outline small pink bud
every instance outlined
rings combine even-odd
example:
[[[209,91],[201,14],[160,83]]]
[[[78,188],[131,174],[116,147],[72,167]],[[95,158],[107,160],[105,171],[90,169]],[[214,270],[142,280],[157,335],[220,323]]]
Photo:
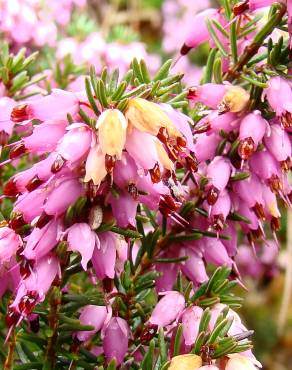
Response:
[[[107,362],[109,362],[115,358],[118,365],[122,362],[128,350],[128,342],[129,334],[130,330],[126,321],[119,317],[112,317],[109,322],[105,330],[103,342],[103,347]]]
[[[170,324],[178,318],[185,306],[185,299],[183,295],[176,291],[171,291],[166,293],[157,304],[154,309],[149,320],[150,324],[158,325],[158,327],[164,327]]]

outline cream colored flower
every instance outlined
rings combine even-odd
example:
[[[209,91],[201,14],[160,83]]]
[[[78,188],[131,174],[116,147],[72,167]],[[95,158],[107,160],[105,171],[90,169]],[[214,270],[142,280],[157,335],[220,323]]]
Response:
[[[108,109],[103,112],[100,116],[97,121],[96,127],[98,130],[98,136],[101,150],[104,155],[115,156],[117,159],[121,159],[122,153],[125,143],[126,139],[127,127],[127,121],[125,117],[122,112],[116,109]]]
[[[168,370],[193,370],[198,369],[202,366],[202,361],[201,357],[194,354],[187,354],[183,355],[179,355],[172,358]]]

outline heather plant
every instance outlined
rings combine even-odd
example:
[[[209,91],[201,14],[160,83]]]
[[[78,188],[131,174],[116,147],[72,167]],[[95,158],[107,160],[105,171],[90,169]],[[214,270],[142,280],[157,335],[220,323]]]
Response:
[[[290,55],[291,1],[237,1],[223,0],[220,7],[204,9],[189,20],[187,35],[175,59],[167,61],[156,71],[142,59],[134,58],[127,69],[121,61],[121,70],[93,65],[86,74],[86,64],[78,66],[72,55],[55,62],[52,71],[37,74],[39,68],[33,67],[35,55],[26,57],[23,49],[13,56],[4,46],[0,54],[1,104],[0,118],[1,160],[0,294],[2,298],[0,316],[0,355],[4,369],[58,369],[227,370],[256,369],[262,366],[252,352],[252,330],[247,329],[237,312],[242,302],[239,291],[246,289],[241,275],[248,273],[258,280],[268,268],[272,277],[277,268],[275,260],[280,244],[277,236],[283,215],[291,204],[291,187],[289,180],[291,157],[292,96]],[[173,73],[176,63],[206,41],[210,47],[200,86],[187,86],[183,83],[184,71]]]

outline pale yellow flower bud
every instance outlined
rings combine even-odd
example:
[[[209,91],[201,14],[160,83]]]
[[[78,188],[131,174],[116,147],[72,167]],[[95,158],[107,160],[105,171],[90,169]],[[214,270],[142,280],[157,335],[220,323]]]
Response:
[[[172,358],[168,370],[192,370],[199,369],[202,365],[202,361],[201,357],[194,354],[187,354],[183,355],[179,355]]]
[[[172,171],[174,170],[174,165],[173,163],[168,156],[168,155],[162,144],[158,140],[155,142],[156,148],[156,149],[160,163],[162,164],[165,169]]]
[[[238,354],[233,354],[235,355],[229,355],[229,357],[231,357],[228,361],[226,365],[225,370],[257,370],[257,368],[249,358],[243,356]]]
[[[116,109],[110,109],[104,111],[100,116],[97,121],[96,127],[99,131],[98,132],[98,136],[101,150],[104,155],[114,156],[118,159],[121,159],[122,151],[123,151],[126,139],[127,127],[127,121],[125,117],[122,112]]]
[[[182,136],[180,132],[176,129],[173,123],[167,115],[161,108],[158,104],[148,101],[142,98],[132,98],[129,102],[125,115],[131,125],[141,131],[149,133],[153,135],[157,135],[161,127],[165,127],[171,137],[177,137]]]
[[[224,96],[221,105],[222,110],[225,110],[231,112],[240,112],[245,109],[246,109],[250,98],[250,95],[246,90],[239,86],[229,86],[231,87],[227,87],[227,91]]]

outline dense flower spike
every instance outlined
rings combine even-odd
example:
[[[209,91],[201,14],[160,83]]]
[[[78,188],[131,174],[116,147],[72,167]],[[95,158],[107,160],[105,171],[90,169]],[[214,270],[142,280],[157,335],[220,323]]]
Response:
[[[97,33],[90,20],[77,13],[81,9],[94,14],[95,4],[81,0],[37,4],[35,0],[15,1],[11,4],[5,1],[0,6],[0,29],[18,55],[10,54],[6,44],[0,52],[0,130],[1,161],[0,244],[1,310],[7,329],[7,354],[0,350],[0,359],[5,354],[4,369],[19,368],[94,368],[115,369],[226,370],[256,369],[262,367],[252,353],[251,331],[247,329],[234,309],[240,306],[241,299],[231,292],[236,283],[244,287],[245,274],[265,285],[280,269],[277,258],[283,234],[278,238],[283,208],[292,206],[292,190],[289,180],[291,165],[292,86],[290,82],[291,11],[290,1],[224,1],[219,8],[212,8],[208,0],[194,5],[187,1],[165,0],[162,11],[171,18],[185,17],[185,27],[172,46],[166,38],[164,45],[166,51],[176,50],[180,55],[174,62],[167,60],[155,74],[155,61],[132,35],[115,26],[101,5],[96,20],[106,18]],[[205,47],[210,47],[204,68],[199,69],[200,78],[172,72],[190,64],[190,51],[205,43],[200,53],[204,59]],[[38,68],[31,65],[36,55],[25,57],[27,52],[19,47],[24,44],[31,50],[42,44]],[[55,54],[58,60],[42,75],[32,75],[49,64]],[[174,17],[175,9],[184,3],[184,11]],[[93,64],[85,77],[87,64]],[[191,79],[191,87],[183,85]],[[285,24],[288,9],[288,29]]]

